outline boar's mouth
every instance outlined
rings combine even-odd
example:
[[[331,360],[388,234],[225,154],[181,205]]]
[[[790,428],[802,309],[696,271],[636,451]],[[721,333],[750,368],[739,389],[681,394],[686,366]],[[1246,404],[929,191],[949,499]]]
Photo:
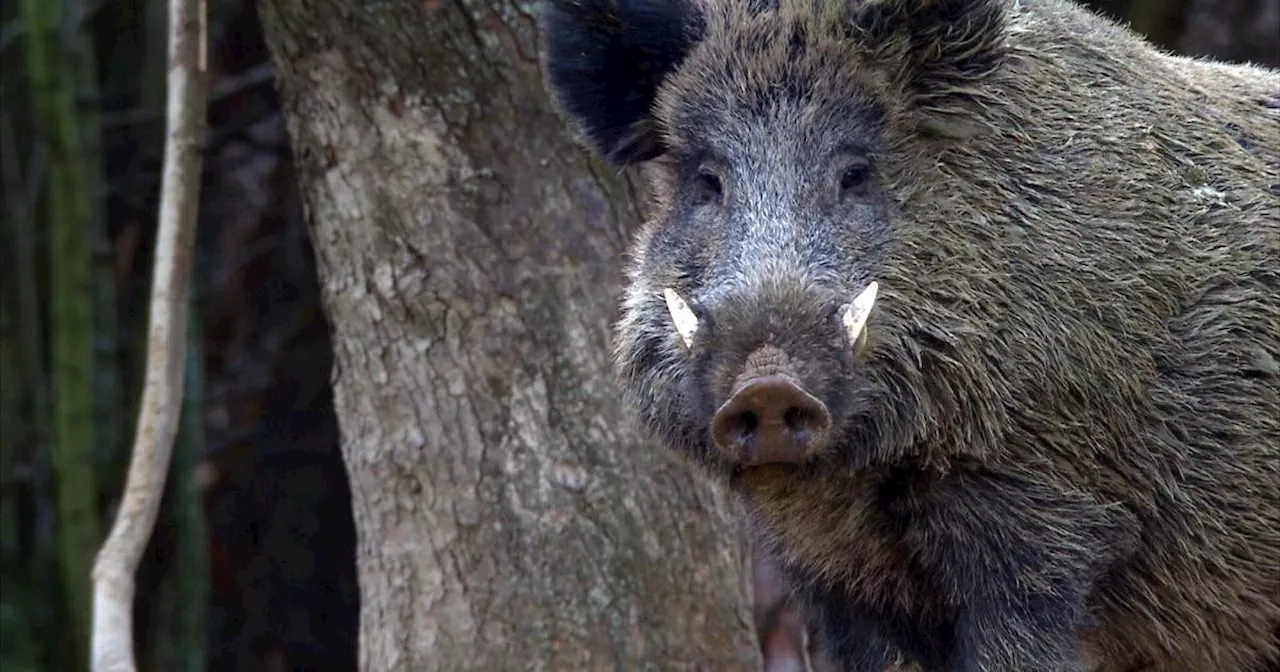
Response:
[[[833,433],[832,410],[806,386],[782,350],[767,344],[759,347],[748,356],[741,373],[734,379],[728,398],[716,409],[710,425],[711,437],[719,453],[736,467],[751,467],[774,464],[798,464],[819,452],[828,444]],[[855,359],[867,341],[867,324],[878,294],[878,284],[873,281],[849,303],[839,306],[839,320]],[[668,288],[663,292],[675,331],[686,350],[692,353],[699,330],[699,318],[675,290]]]

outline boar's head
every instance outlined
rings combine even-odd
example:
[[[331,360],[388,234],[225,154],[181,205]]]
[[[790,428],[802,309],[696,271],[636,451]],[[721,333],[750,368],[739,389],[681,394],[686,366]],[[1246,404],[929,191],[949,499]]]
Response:
[[[984,291],[998,294],[999,264],[980,226],[953,218],[945,181],[931,177],[937,152],[983,131],[983,81],[997,74],[1004,59],[1001,4],[995,0],[848,0],[551,0],[544,10],[546,72],[559,104],[598,153],[617,166],[642,165],[655,199],[655,212],[634,241],[615,358],[627,394],[651,432],[716,473],[729,474],[764,465],[802,472],[838,464],[854,468],[910,457],[927,462],[941,457],[913,452],[926,443],[948,443],[961,453],[986,451],[1000,403],[984,390],[982,354],[959,346],[995,306],[970,298]],[[959,414],[976,420],[942,428],[940,418]]]

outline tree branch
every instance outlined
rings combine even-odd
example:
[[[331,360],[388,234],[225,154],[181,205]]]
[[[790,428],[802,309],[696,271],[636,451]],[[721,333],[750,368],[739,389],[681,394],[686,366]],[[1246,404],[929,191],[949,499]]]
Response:
[[[152,532],[162,495],[179,419],[183,389],[190,280],[197,217],[207,93],[205,44],[206,0],[169,0],[169,66],[167,80],[167,133],[150,312],[146,381],[124,496],[110,534],[98,554],[93,572],[94,590],[92,668],[95,672],[134,672],[136,666],[133,648],[132,611],[137,566]]]

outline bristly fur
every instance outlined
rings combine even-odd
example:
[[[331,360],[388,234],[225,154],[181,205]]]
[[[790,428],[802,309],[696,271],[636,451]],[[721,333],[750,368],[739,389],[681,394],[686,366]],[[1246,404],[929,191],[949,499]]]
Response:
[[[660,440],[739,492],[760,537],[786,567],[834,656],[849,670],[878,670],[898,651],[930,670],[1259,671],[1280,667],[1280,112],[1280,72],[1172,56],[1066,0],[687,0],[626,5],[599,0],[553,0],[547,12],[547,71],[562,107],[599,153],[620,164],[642,163],[653,191],[654,213],[635,239],[614,353],[628,401]],[[834,423],[828,448],[801,464],[738,468],[710,441],[710,421],[753,352],[766,344],[782,352],[792,375],[829,407]],[[881,286],[863,355],[855,361],[834,314],[874,278]],[[691,350],[682,347],[660,293],[667,286],[679,291],[701,319]],[[659,63],[649,79],[627,80],[645,63]],[[841,180],[851,167],[865,168],[866,183]]]

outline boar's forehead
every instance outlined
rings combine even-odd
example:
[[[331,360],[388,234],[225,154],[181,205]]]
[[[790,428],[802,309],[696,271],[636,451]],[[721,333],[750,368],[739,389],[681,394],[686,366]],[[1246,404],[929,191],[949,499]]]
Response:
[[[749,17],[737,17],[733,24],[718,30],[713,28],[662,88],[657,101],[656,114],[669,143],[675,148],[708,145],[730,156],[755,154],[766,148],[811,156],[850,145],[874,152],[885,114],[869,92],[873,90],[869,74],[860,70],[856,50],[841,30],[808,17],[789,17],[769,12]]]

